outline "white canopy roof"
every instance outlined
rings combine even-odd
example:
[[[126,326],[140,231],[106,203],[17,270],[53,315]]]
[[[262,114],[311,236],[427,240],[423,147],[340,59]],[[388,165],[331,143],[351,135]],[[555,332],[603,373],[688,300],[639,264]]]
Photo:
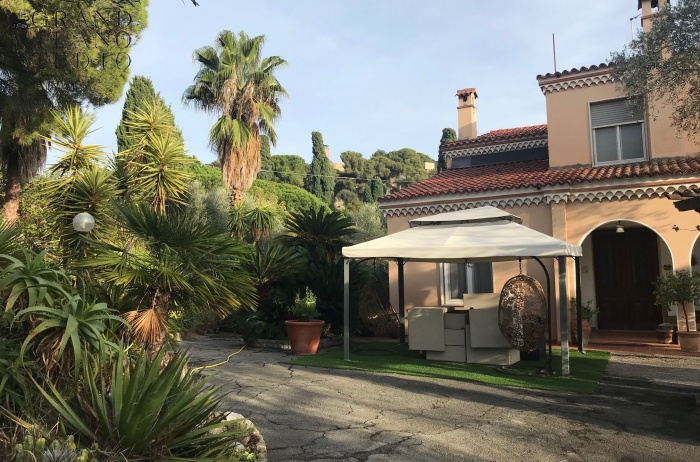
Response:
[[[342,253],[347,258],[402,258],[415,261],[467,262],[490,261],[504,261],[527,257],[581,256],[581,247],[552,237],[519,224],[520,218],[494,207],[481,207],[468,210],[449,212],[427,217],[411,220],[409,229],[367,242],[343,248]]]

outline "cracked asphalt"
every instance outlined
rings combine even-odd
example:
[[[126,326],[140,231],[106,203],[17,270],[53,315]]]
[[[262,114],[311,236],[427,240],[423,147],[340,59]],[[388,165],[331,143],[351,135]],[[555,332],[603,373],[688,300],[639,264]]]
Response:
[[[266,442],[270,461],[554,461],[610,461],[631,462],[700,460],[700,358],[662,358],[614,355],[607,369],[605,379],[593,395],[583,395],[499,387],[459,381],[293,366],[281,363],[289,358],[289,354],[277,351],[246,348],[227,363],[206,371],[217,371],[211,382],[223,385],[225,405],[248,418],[258,427]],[[195,341],[182,342],[181,348],[189,350],[193,367],[221,362],[244,344],[238,338],[201,338]]]

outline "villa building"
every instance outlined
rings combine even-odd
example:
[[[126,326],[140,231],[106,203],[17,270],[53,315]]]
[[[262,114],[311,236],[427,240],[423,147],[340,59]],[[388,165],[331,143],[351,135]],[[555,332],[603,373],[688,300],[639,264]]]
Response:
[[[447,162],[447,171],[380,199],[380,208],[386,214],[389,234],[408,228],[412,218],[491,204],[522,218],[523,225],[581,247],[582,297],[601,309],[592,325],[608,330],[653,330],[661,321],[676,322],[676,310],[654,305],[653,282],[658,275],[674,270],[687,269],[700,270],[700,214],[678,211],[673,204],[685,192],[700,189],[700,137],[692,138],[671,126],[671,108],[658,108],[656,112],[632,113],[617,84],[611,80],[609,65],[603,64],[536,76],[546,103],[547,124],[498,130],[479,135],[477,129],[476,88],[458,90],[458,140],[439,147]],[[461,305],[463,293],[498,292],[507,280],[519,272],[518,263],[446,264],[408,261],[405,266],[405,307]],[[574,279],[570,276],[567,294],[558,294],[554,262],[545,261],[552,279],[552,300],[575,295]],[[545,288],[544,273],[535,262],[525,260],[521,271],[538,279]],[[647,28],[657,2],[641,0],[643,27]],[[398,306],[397,265],[390,265],[393,306]],[[558,333],[558,308],[553,308],[553,330]],[[574,274],[572,261],[567,275]]]

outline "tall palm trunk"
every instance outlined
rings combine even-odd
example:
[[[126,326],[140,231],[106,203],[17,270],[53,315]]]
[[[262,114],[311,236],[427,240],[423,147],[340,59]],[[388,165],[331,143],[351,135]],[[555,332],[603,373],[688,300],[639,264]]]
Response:
[[[28,145],[23,145],[14,137],[10,137],[0,144],[0,156],[3,162],[3,171],[5,182],[5,195],[3,209],[5,221],[9,223],[14,222],[18,218],[19,200],[23,182],[32,178],[44,164],[46,159],[47,147],[43,139],[36,139]]]
[[[10,152],[5,153],[6,164],[4,169],[5,177],[5,196],[3,209],[4,217],[6,223],[11,223],[16,221],[18,217],[19,201],[19,197],[21,190],[21,172],[19,163],[20,151],[19,153],[20,146],[13,140],[4,147]]]
[[[167,337],[168,330],[167,328],[169,316],[169,309],[171,300],[171,296],[170,292],[157,289],[152,301],[152,308],[164,327],[161,331],[156,333],[156,341],[149,345],[149,349],[154,353],[157,353],[165,344]]]

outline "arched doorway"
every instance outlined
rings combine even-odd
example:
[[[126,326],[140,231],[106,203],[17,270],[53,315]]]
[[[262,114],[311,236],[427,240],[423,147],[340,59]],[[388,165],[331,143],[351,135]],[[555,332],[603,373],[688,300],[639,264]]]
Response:
[[[584,255],[588,254],[588,264],[592,271],[582,282],[582,288],[585,294],[594,299],[596,305],[600,310],[595,323],[599,329],[612,330],[654,330],[655,326],[663,321],[662,309],[655,304],[653,283],[665,267],[672,268],[671,255],[667,245],[655,231],[637,222],[621,220],[604,223],[592,230],[583,241]]]

